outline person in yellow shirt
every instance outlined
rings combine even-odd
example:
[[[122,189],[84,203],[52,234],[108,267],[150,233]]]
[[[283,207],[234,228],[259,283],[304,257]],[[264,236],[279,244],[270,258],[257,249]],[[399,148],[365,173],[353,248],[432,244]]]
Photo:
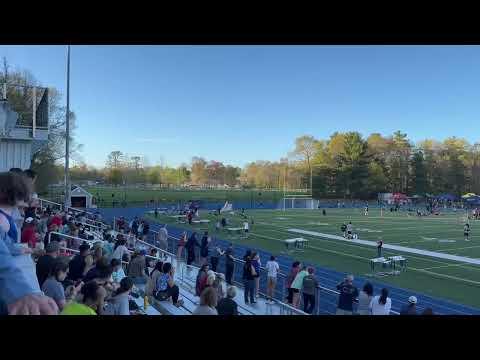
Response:
[[[104,302],[107,293],[105,289],[94,281],[90,281],[82,287],[81,292],[83,296],[82,302],[72,302],[65,306],[63,310],[59,315],[101,315],[102,313]]]

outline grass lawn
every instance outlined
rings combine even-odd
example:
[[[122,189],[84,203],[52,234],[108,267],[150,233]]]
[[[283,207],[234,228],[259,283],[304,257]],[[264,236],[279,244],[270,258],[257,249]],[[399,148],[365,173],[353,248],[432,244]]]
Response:
[[[283,240],[298,237],[302,237],[310,240],[309,248],[300,253],[295,253],[295,257],[303,261],[341,271],[364,276],[370,273],[369,259],[377,256],[377,248],[350,242],[297,234],[288,231],[289,227],[340,236],[340,226],[345,221],[352,221],[354,229],[359,235],[360,239],[376,241],[381,236],[386,244],[395,244],[418,249],[423,249],[474,258],[480,258],[480,222],[471,221],[470,243],[465,241],[463,235],[463,213],[451,214],[425,218],[409,217],[404,212],[394,213],[386,212],[382,218],[379,209],[371,209],[368,217],[364,216],[361,209],[327,209],[327,215],[323,217],[319,210],[290,210],[285,212],[277,210],[247,210],[246,214],[255,220],[248,239],[237,235],[229,235],[225,230],[218,234],[220,238],[278,254],[287,253]],[[381,281],[400,287],[451,300],[459,303],[480,307],[480,266],[408,253],[394,252],[384,249],[383,256],[404,255],[408,260],[408,270],[399,276],[382,277]],[[206,211],[200,211],[201,218],[212,220],[208,225],[192,225],[199,231],[207,229],[215,235],[215,216]],[[189,224],[181,224],[171,217],[159,215],[157,222],[169,223],[178,227],[192,229]],[[238,215],[227,215],[232,227],[241,226],[243,219]],[[149,220],[156,221],[151,215]]]
[[[100,207],[107,207],[112,206],[112,200],[121,202],[126,199],[127,204],[136,204],[148,202],[152,200],[159,202],[177,204],[180,202],[185,202],[191,200],[199,200],[207,202],[226,202],[224,201],[254,203],[274,201],[276,203],[280,202],[283,197],[283,191],[273,191],[231,190],[148,190],[127,188],[126,190],[122,187],[115,188],[113,187],[85,187],[85,189],[95,197],[100,198]],[[286,193],[292,195],[296,193]]]

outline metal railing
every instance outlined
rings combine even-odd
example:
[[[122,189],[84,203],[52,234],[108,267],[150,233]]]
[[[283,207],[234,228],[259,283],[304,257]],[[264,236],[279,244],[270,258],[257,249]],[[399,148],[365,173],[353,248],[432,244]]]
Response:
[[[156,261],[160,260],[164,262],[169,262],[177,265],[177,268],[180,268],[180,272],[176,272],[177,275],[179,275],[179,279],[183,286],[181,286],[191,293],[192,288],[187,282],[196,280],[188,275],[194,271],[198,272],[200,268],[194,265],[178,266],[179,262],[175,254],[167,252],[141,240],[136,241],[155,248],[163,254],[161,258],[154,257],[149,255],[145,255],[145,257]],[[49,235],[49,242],[52,234],[56,234],[58,237],[62,237],[74,240],[78,240],[93,244],[99,242],[94,240],[84,239],[60,233],[56,232],[50,232]],[[250,315],[255,315],[255,313],[241,305],[242,304],[237,304],[238,308],[240,308],[244,312]],[[63,246],[60,248],[72,252],[78,253],[80,251],[67,246]],[[122,264],[124,269],[129,265],[129,262],[122,260]],[[224,279],[222,277],[218,277],[221,279],[221,285],[225,285]],[[131,254],[135,252],[128,249],[127,248],[127,252]],[[220,273],[215,272],[216,276],[220,275]],[[186,311],[190,312],[189,310],[185,308]],[[194,285],[193,288],[194,291]]]

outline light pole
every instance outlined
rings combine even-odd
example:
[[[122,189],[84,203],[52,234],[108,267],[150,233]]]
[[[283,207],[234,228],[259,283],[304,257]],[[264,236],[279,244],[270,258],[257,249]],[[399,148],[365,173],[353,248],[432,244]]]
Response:
[[[65,145],[66,149],[65,158],[65,176],[64,180],[65,184],[65,190],[64,207],[66,211],[70,205],[70,191],[69,164],[69,151],[70,143],[69,145],[70,129],[70,108],[69,104],[70,98],[70,44],[67,47],[67,77],[66,100],[66,136]]]

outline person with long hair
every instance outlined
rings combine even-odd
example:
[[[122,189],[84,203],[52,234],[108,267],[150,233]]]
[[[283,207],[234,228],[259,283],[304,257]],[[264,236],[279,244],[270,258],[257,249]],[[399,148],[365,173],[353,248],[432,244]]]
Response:
[[[254,281],[256,273],[250,257],[246,257],[245,263],[243,269],[244,292],[244,298],[245,304],[249,304],[249,300],[251,304],[256,304],[254,292],[255,288]]]
[[[205,231],[205,232],[201,240],[200,253],[200,264],[203,264],[201,265],[208,263],[209,248],[209,244],[210,240],[208,235],[208,231]]]
[[[111,258],[115,258],[121,260],[119,261],[129,260],[129,253],[127,248],[126,245],[127,242],[121,234],[118,234],[116,244],[115,242],[114,250]]]
[[[132,289],[134,284],[132,278],[126,277],[120,281],[120,285],[118,289],[114,291],[105,308],[104,315],[130,315],[129,306],[129,295]]]
[[[299,261],[295,261],[292,265],[292,267],[286,279],[286,287],[288,292],[287,301],[288,304],[292,304],[293,300],[293,294],[294,292],[292,287],[291,289],[291,286],[296,276],[300,270],[301,263]]]
[[[384,288],[381,291],[381,295],[374,296],[370,304],[370,307],[372,315],[388,315],[390,314],[391,306],[391,300],[388,296],[389,292],[388,293],[388,289]]]
[[[105,298],[107,294],[106,290],[95,281],[90,281],[83,286],[80,291],[81,295],[81,301],[79,302],[74,301],[66,305],[60,315],[102,315]]]
[[[209,265],[207,264],[203,264],[199,270],[197,275],[196,282],[196,288],[195,286],[196,292],[196,296],[200,296],[203,290],[206,286],[206,282],[208,277]]]
[[[371,283],[368,282],[364,284],[363,288],[359,293],[358,299],[357,314],[360,315],[370,315],[371,313],[370,308],[370,304],[373,298],[373,287]]]
[[[260,275],[261,263],[260,258],[257,252],[253,252],[251,256],[253,266],[256,274],[254,278],[255,291],[255,296],[256,300],[259,296],[260,280]]]
[[[156,286],[159,277],[161,276],[162,272],[163,262],[159,260],[160,261],[157,261],[154,267],[154,268],[149,275],[149,276],[145,290],[146,295],[150,297],[154,297],[155,284]]]

